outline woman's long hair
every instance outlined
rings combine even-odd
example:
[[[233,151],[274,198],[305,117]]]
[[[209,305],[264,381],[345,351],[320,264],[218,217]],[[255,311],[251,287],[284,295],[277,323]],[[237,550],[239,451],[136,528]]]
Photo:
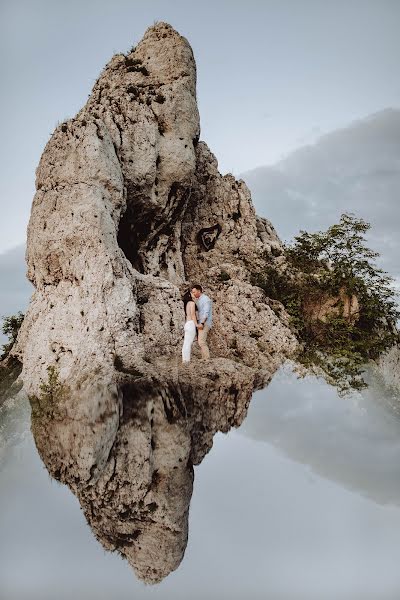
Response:
[[[193,301],[190,290],[187,290],[184,295],[183,297],[184,309],[186,315],[186,307],[189,301]]]

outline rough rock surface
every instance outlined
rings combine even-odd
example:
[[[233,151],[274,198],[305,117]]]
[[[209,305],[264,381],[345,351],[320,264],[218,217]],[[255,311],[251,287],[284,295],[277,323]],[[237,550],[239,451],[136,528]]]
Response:
[[[248,282],[251,271],[259,266],[262,253],[273,249],[279,253],[279,240],[270,224],[257,218],[245,183],[219,174],[216,160],[204,143],[199,143],[199,118],[196,100],[196,67],[189,43],[167,24],[160,23],[148,29],[133,53],[114,56],[101,74],[86,105],[75,118],[58,126],[45,148],[36,173],[36,191],[29,220],[26,258],[29,278],[36,287],[13,353],[23,361],[23,382],[30,393],[37,393],[40,378],[46,377],[46,366],[57,362],[62,379],[71,379],[74,368],[80,377],[87,371],[89,379],[96,367],[112,375],[115,354],[127,367],[142,362],[149,355],[179,354],[184,316],[180,294],[189,281],[200,280],[215,301],[216,325],[210,343],[220,340],[213,354],[218,356],[224,347],[226,357],[237,358],[235,346],[251,366],[276,369],[282,356],[293,351],[295,342],[282,317],[276,315],[265,295]],[[226,281],[220,281],[222,270],[231,278]],[[254,329],[255,337],[249,336],[248,325]]]
[[[204,142],[199,142],[200,128],[196,97],[196,66],[189,42],[165,22],[149,27],[140,43],[126,55],[117,53],[102,71],[85,106],[73,118],[58,126],[44,149],[36,174],[36,186],[27,233],[27,276],[36,287],[11,354],[23,363],[21,378],[33,408],[33,432],[43,460],[52,474],[69,485],[78,495],[90,523],[105,546],[120,549],[143,579],[157,581],[178,565],[183,554],[187,532],[187,515],[192,483],[192,468],[211,446],[213,433],[236,423],[254,388],[268,381],[281,363],[297,349],[297,342],[288,327],[287,313],[279,302],[271,301],[261,289],[251,285],[251,274],[262,267],[265,253],[279,256],[282,245],[270,222],[256,216],[246,183],[218,172],[217,161]],[[183,372],[179,365],[184,323],[182,291],[197,280],[214,301],[214,325],[209,336],[212,360]],[[42,384],[47,381],[49,365],[57,367],[63,392],[43,399]],[[204,401],[212,413],[200,411],[200,420],[186,417],[191,405]],[[167,418],[178,410],[180,417],[172,423]],[[165,402],[158,390],[161,385],[169,399]],[[139,522],[146,522],[148,535],[143,534]],[[213,422],[205,429],[204,418]]]
[[[100,415],[95,413],[87,396],[72,414],[58,398],[55,406],[32,401],[32,428],[38,450],[52,476],[68,485],[77,496],[96,537],[106,549],[117,551],[131,563],[139,577],[149,583],[159,582],[180,564],[187,544],[189,507],[193,485],[193,465],[199,464],[211,447],[214,434],[240,425],[246,415],[254,387],[267,383],[255,379],[255,370],[216,358],[214,364],[205,368],[193,378],[192,367],[183,373],[176,370],[173,377],[169,364],[159,370],[157,376],[136,377],[120,374],[119,383],[120,397],[109,398]]]
[[[23,382],[21,374],[22,366],[19,360],[11,356],[7,356],[3,359],[0,358],[0,408],[6,399],[16,396],[19,391],[23,386]]]
[[[398,391],[400,390],[400,341],[390,348],[379,357],[376,362],[378,373],[380,373],[386,385],[392,387]]]
[[[327,293],[323,294],[316,298],[311,296],[309,303],[304,305],[303,309],[306,316],[313,321],[317,321],[326,322],[330,316],[339,315],[345,318],[350,322],[356,322],[359,318],[359,312],[360,308],[358,299],[355,294],[350,295],[346,293],[346,289],[342,287],[337,296],[333,296]]]

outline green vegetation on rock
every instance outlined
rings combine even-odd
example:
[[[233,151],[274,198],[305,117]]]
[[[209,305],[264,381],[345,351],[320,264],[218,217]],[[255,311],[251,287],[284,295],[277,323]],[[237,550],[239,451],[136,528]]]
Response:
[[[30,395],[29,400],[31,405],[33,418],[55,418],[60,417],[58,406],[60,405],[60,400],[64,399],[67,392],[67,387],[60,381],[58,369],[54,365],[50,365],[47,367],[48,377],[47,381],[41,380],[40,388],[41,392],[40,396]]]
[[[286,263],[277,263],[267,256],[265,270],[253,275],[253,283],[263,288],[268,296],[282,302],[291,318],[291,326],[302,344],[297,360],[315,374],[321,375],[341,393],[366,387],[363,377],[364,366],[370,360],[376,358],[400,338],[396,323],[400,315],[392,278],[374,263],[379,254],[366,247],[364,236],[371,224],[350,214],[342,214],[339,223],[330,227],[325,232],[309,233],[301,231],[292,244],[284,244]]]
[[[3,334],[8,336],[9,341],[2,346],[2,352],[0,358],[0,405],[9,397],[18,392],[22,388],[22,383],[19,385],[14,383],[20,374],[22,369],[22,365],[18,359],[10,355],[10,351],[16,341],[19,330],[24,318],[24,314],[20,310],[16,315],[6,316],[2,316],[3,321],[2,330]]]
[[[24,318],[24,314],[20,311],[16,315],[6,316],[2,316],[3,321],[2,330],[3,334],[8,336],[9,340],[8,342],[2,346],[3,351],[1,357],[0,355],[0,360],[4,360],[8,355],[17,338],[18,332],[22,323]]]

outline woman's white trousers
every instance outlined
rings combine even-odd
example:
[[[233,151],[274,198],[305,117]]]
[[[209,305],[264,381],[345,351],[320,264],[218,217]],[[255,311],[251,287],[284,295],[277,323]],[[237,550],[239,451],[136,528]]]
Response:
[[[194,340],[196,336],[196,328],[195,324],[193,320],[190,320],[185,322],[184,329],[184,340],[182,350],[182,361],[190,361],[191,355],[191,347]]]

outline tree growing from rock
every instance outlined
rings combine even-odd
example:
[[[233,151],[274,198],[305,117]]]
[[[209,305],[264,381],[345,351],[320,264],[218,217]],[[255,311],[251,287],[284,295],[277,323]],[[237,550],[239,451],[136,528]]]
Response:
[[[340,222],[326,229],[312,234],[302,230],[293,243],[284,245],[286,260],[285,267],[280,269],[271,261],[267,263],[265,271],[257,275],[255,279],[268,295],[282,302],[291,316],[291,323],[302,343],[302,350],[298,357],[299,361],[313,372],[322,375],[342,393],[367,386],[363,377],[364,366],[370,359],[375,359],[398,340],[399,334],[396,325],[400,313],[392,278],[375,264],[379,253],[372,250],[365,244],[365,235],[371,224],[351,214],[341,214]],[[322,318],[312,308],[321,305],[327,307]],[[351,305],[356,303],[357,309],[352,312]]]
[[[0,360],[4,360],[8,354],[15,342],[21,325],[24,318],[24,315],[20,310],[16,315],[2,316],[3,321],[2,330],[4,335],[8,336],[9,340],[8,342],[2,346],[3,351],[1,357],[0,355]]]
[[[2,353],[0,357],[0,406],[5,399],[18,390],[13,387],[15,381],[21,372],[22,366],[20,362],[14,357],[10,356],[10,351],[16,341],[19,330],[24,318],[24,314],[20,311],[16,315],[6,316],[2,316],[3,320],[2,331],[4,335],[8,336],[9,340],[7,343],[2,346]]]

